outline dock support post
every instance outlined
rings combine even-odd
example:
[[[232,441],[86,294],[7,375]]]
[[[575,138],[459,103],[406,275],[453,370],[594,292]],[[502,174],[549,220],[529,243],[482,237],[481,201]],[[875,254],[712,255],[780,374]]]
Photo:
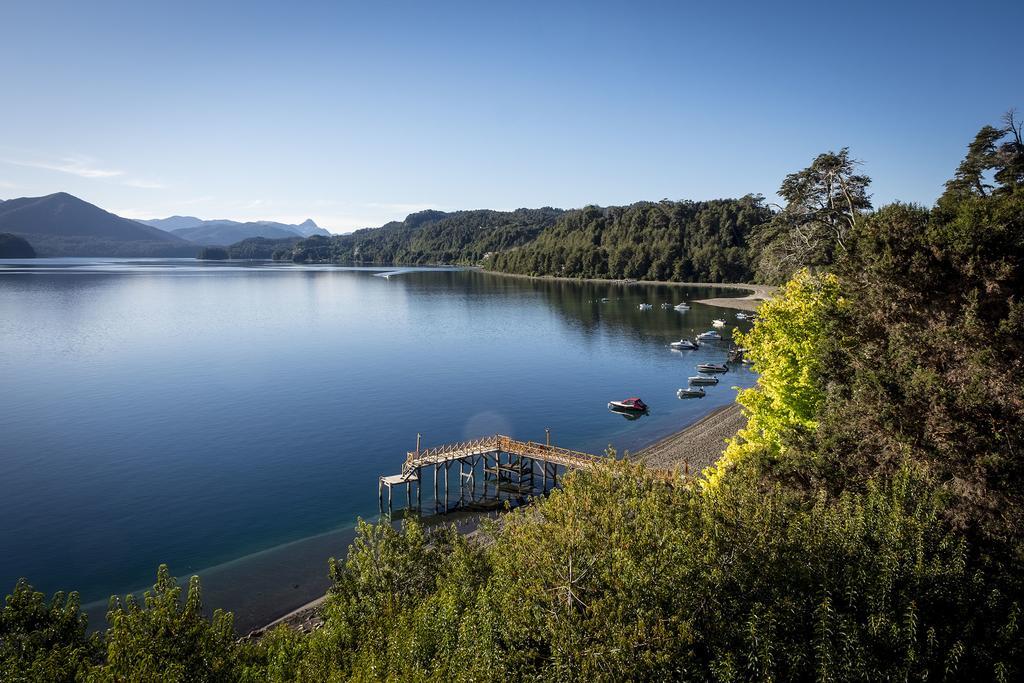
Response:
[[[445,461],[442,466],[444,473],[444,478],[443,482],[444,486],[444,499],[443,512],[446,514],[448,511],[448,463],[449,462]]]
[[[417,509],[421,514],[422,510],[421,502],[422,482],[422,468],[417,466],[416,471],[416,477],[417,499]]]
[[[383,513],[383,480],[379,478],[378,485],[378,498],[379,512]]]
[[[433,466],[434,502],[434,508],[435,514],[437,513],[439,504],[438,485],[438,479],[439,475],[438,470],[438,465],[435,463]]]

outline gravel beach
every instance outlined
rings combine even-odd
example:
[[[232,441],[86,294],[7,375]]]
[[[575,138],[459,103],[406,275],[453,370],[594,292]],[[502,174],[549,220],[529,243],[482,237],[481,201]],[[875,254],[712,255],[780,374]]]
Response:
[[[725,447],[725,439],[733,436],[747,423],[739,404],[732,404],[714,411],[688,427],[642,449],[633,455],[633,459],[653,468],[668,469],[688,467],[690,474],[695,474],[717,461]]]

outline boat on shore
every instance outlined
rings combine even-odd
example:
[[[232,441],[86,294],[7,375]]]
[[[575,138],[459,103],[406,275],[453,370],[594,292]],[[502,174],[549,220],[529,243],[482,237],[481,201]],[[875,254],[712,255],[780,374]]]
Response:
[[[697,371],[705,373],[723,373],[728,372],[729,369],[727,365],[723,364],[709,363],[702,363],[697,365]]]
[[[642,413],[648,411],[648,407],[639,397],[631,397],[618,401],[611,401],[607,404],[610,411],[623,413]]]
[[[745,355],[748,349],[741,347],[737,347],[729,350],[727,360],[728,363],[737,362],[745,362]]]
[[[686,387],[677,389],[677,397],[681,399],[690,398],[701,398],[705,396],[705,390],[699,387]]]

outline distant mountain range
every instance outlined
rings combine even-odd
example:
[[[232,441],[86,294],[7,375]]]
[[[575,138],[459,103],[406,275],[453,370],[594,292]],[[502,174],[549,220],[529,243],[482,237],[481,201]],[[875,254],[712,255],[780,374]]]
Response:
[[[59,192],[46,196],[0,200],[0,232],[13,234],[27,240],[40,256],[192,257],[197,254],[200,246],[215,245],[226,246],[251,238],[294,239],[331,234],[311,220],[295,225],[267,221],[241,222],[226,220],[211,221],[189,216],[173,216],[169,218],[144,221],[131,220],[116,215],[65,192]]]
[[[181,237],[147,225],[118,216],[64,192],[60,192],[42,197],[10,199],[0,203],[0,232],[7,232],[25,238],[40,256],[75,256],[98,255],[123,256],[191,256],[196,252],[195,245]]]
[[[223,219],[215,220],[205,220],[190,216],[173,216],[168,218],[139,221],[149,226],[170,232],[195,244],[228,246],[242,240],[258,237],[273,239],[283,239],[291,237],[309,237],[313,235],[329,236],[330,232],[318,226],[311,218],[299,224],[288,224],[269,221],[241,222]]]
[[[159,241],[173,243],[184,242],[182,238],[144,224],[117,216],[67,193],[60,192],[42,197],[11,199],[0,204],[0,229],[16,234],[30,235],[87,236],[122,241]]]

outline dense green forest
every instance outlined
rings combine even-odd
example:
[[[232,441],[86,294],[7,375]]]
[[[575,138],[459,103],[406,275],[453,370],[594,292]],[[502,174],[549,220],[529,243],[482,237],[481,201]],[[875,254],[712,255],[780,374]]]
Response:
[[[553,224],[562,211],[547,207],[539,209],[519,209],[508,212],[488,210],[461,211],[450,213],[429,210],[412,214],[403,221],[389,223],[379,228],[366,229],[332,237],[314,236],[298,243],[290,254],[281,254],[280,257],[298,262],[322,262],[376,264],[374,265],[473,264],[480,262],[488,252],[511,249],[531,241],[543,230]]]
[[[287,256],[289,259],[291,254],[290,250],[301,238],[297,237],[274,239],[259,237],[254,237],[243,240],[233,244],[228,248],[230,259],[270,259]]]
[[[305,262],[361,263],[382,265],[447,263],[477,265],[500,272],[585,278],[626,278],[674,281],[750,281],[754,275],[754,253],[750,246],[751,232],[773,216],[760,197],[749,196],[741,199],[703,202],[642,202],[622,207],[590,207],[566,212],[549,208],[504,212],[480,210],[450,213],[425,211],[410,215],[406,220],[331,238],[315,236],[297,243],[291,253],[279,252],[276,258]]]
[[[21,237],[7,233],[0,233],[0,258],[36,258],[36,252],[28,241]]]
[[[0,615],[0,680],[322,681],[327,680],[980,680],[1013,681],[1024,678],[1024,144],[1019,123],[1009,115],[1001,126],[982,129],[935,207],[896,204],[872,210],[855,200],[829,206],[836,183],[852,189],[857,171],[845,152],[824,154],[804,171],[798,199],[765,240],[775,273],[793,272],[777,296],[762,306],[757,324],[742,338],[761,377],[757,387],[739,393],[749,423],[699,479],[666,484],[627,460],[566,477],[563,488],[485,528],[483,543],[469,541],[450,529],[427,531],[411,520],[400,527],[362,524],[346,557],[327,566],[332,580],[322,627],[307,635],[280,627],[254,642],[234,640],[229,614],[203,619],[198,581],[193,579],[185,596],[164,567],[145,602],[113,601],[106,632],[89,637],[75,594],[46,598],[20,582]],[[814,249],[790,248],[797,240]]]
[[[772,216],[760,197],[748,196],[741,199],[703,202],[642,202],[623,207],[589,207],[564,214],[553,227],[542,232],[535,241],[519,249],[501,251],[494,254],[486,267],[498,271],[532,275],[554,275],[570,277],[643,279],[657,281],[728,282],[751,281],[753,274],[752,253],[748,246],[752,231]]]
[[[227,248],[214,246],[201,247],[196,258],[199,260],[229,260],[229,253]]]
[[[760,197],[708,202],[642,202],[623,207],[591,207],[567,212],[549,208],[532,210],[455,212],[421,211],[402,221],[329,238],[313,237],[296,244],[291,254],[281,252],[277,257],[302,262],[393,264],[463,263],[480,265],[493,270],[534,275],[561,275],[570,278],[601,278],[693,282],[748,282],[754,278],[754,253],[750,243],[753,230],[773,216]]]

